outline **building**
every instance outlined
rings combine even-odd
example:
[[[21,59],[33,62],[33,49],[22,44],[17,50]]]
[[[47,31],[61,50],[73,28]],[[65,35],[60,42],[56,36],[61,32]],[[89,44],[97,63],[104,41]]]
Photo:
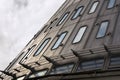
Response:
[[[119,24],[120,18],[120,0],[66,0],[65,2],[59,9],[44,26],[43,29],[38,32],[25,47],[20,53],[10,64],[5,70],[0,72],[4,72],[3,73],[0,78],[4,80],[24,80],[22,79],[31,80],[119,80],[120,78],[120,34],[120,22]]]

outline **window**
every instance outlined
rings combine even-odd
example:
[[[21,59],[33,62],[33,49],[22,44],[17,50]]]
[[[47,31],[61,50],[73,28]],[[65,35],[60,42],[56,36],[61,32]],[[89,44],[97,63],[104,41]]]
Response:
[[[75,43],[79,42],[82,38],[82,36],[83,36],[85,31],[86,31],[87,26],[83,26],[85,27],[81,27],[78,32],[73,41],[73,43]]]
[[[53,68],[50,73],[51,74],[55,74],[66,73],[70,73],[72,70],[74,65],[72,64],[67,64],[69,65],[65,65]]]
[[[69,14],[69,12],[65,13],[65,15],[61,18],[59,19],[62,19],[58,22],[57,26],[62,24],[68,16]]]
[[[96,12],[95,11],[96,9],[99,3],[100,2],[94,2],[89,12],[90,13]]]
[[[52,48],[53,49],[54,49],[58,48],[60,44],[61,44],[67,33],[68,32],[65,32],[61,34],[56,42]]]
[[[97,34],[97,38],[100,38],[105,36],[106,32],[109,22],[107,21],[105,21],[101,23],[99,30]]]
[[[20,63],[24,63],[28,57],[30,54],[31,56],[31,52],[32,52],[36,45],[33,45],[32,47],[28,49],[27,53],[25,55],[20,61]]]
[[[118,57],[111,57],[110,62],[110,66],[111,66],[114,65],[112,66],[116,65],[120,65],[120,56],[116,56]]]
[[[116,0],[109,0],[109,2],[107,8],[113,8]]]
[[[20,77],[16,80],[22,80],[26,77],[24,76]]]
[[[82,14],[82,11],[84,7],[82,6],[77,9],[75,11],[74,16],[73,14],[72,19],[75,19]]]
[[[104,59],[97,59],[99,60],[94,60],[82,62],[80,66],[78,68],[78,72],[82,70],[80,69],[85,70],[90,70],[99,69],[103,67],[104,63]]]
[[[47,73],[47,70],[44,70],[40,71],[30,75],[29,78],[31,78],[43,76]]]
[[[34,56],[35,56],[39,55],[42,50],[43,50],[50,40],[50,38],[47,39],[43,42],[35,53]]]

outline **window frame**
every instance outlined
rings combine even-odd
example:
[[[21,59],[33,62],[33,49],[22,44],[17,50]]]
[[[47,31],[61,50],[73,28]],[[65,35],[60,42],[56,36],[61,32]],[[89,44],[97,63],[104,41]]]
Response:
[[[110,23],[110,21],[108,20],[104,20],[103,22],[102,20],[97,31],[96,35],[96,39],[104,38],[105,37],[109,27]],[[100,37],[97,37],[99,31],[101,27],[101,24],[105,22],[109,22],[108,23],[104,36]]]
[[[51,50],[55,50],[55,49],[59,48],[60,45],[64,40],[68,33],[68,31],[64,31],[66,32],[63,32],[58,36],[60,37],[57,37],[57,39],[54,44],[51,48]],[[57,42],[60,38],[62,34],[65,34],[63,33],[67,33],[66,34],[60,43],[56,48],[52,48],[56,45]]]
[[[72,39],[72,44],[77,44],[81,42],[88,28],[88,26],[86,25],[82,26],[81,26],[75,35],[73,41]],[[86,28],[81,38],[78,42],[73,43],[80,30],[81,29],[84,27],[86,27]]]
[[[73,11],[73,16],[72,14],[71,20],[75,20],[76,19],[83,14],[84,6],[80,6]],[[81,10],[79,14],[80,15],[76,15],[78,16],[74,18],[75,15],[80,8],[81,8]]]
[[[110,0],[108,0],[106,8],[109,9],[115,8],[114,7],[116,3],[116,0],[115,1],[113,6],[111,7],[109,7]]]
[[[74,69],[75,65],[74,61],[73,63],[62,64],[55,66],[57,65],[52,65],[54,66],[50,69],[49,74],[49,75],[53,75],[55,74],[51,74],[53,68],[54,69],[59,68],[59,67],[63,67],[67,65],[73,65],[73,66],[70,72],[60,73],[56,73],[58,74],[62,74],[71,73]]]
[[[59,19],[56,26],[60,26],[69,17],[70,11],[63,14]],[[68,15],[65,17],[65,15]],[[64,17],[65,17],[65,20]],[[63,20],[63,21],[62,21]],[[61,22],[62,21],[62,22]]]
[[[110,57],[109,62],[109,69],[113,68],[117,68],[120,67],[120,64],[113,64],[115,65],[111,64],[111,60],[112,58],[116,58],[119,57],[120,59],[120,55],[118,54],[119,55],[110,56],[109,59]]]
[[[88,12],[88,14],[92,14],[95,13],[99,5],[100,1],[95,1],[94,1],[91,6]],[[98,3],[94,11],[92,12],[90,12],[93,7],[93,5],[97,2],[98,2]]]
[[[105,64],[105,58],[104,57],[102,58],[93,59],[81,61],[77,67],[76,71],[79,72],[87,71],[96,70],[103,69]],[[95,61],[96,62],[98,60],[103,60],[103,65],[101,67],[95,68],[91,68],[83,69],[82,67],[82,63],[91,61]],[[79,67],[81,70],[78,70]]]
[[[42,52],[49,42],[50,42],[51,38],[46,38],[42,43],[38,45],[39,47],[37,47],[37,49],[33,55],[33,57],[37,56]],[[48,40],[48,41],[43,48],[39,53],[39,54],[36,55],[36,54],[39,50],[40,48],[47,40]]]

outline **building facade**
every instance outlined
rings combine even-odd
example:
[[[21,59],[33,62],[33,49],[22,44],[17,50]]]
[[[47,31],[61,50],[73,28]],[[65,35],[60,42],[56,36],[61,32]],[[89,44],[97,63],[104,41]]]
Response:
[[[65,2],[43,27],[31,40],[20,53],[9,65],[5,70],[6,71],[1,71],[2,73],[0,78],[3,80],[24,80],[22,79],[29,80],[119,80],[120,78],[120,24],[119,22],[120,18],[120,0],[66,0]]]

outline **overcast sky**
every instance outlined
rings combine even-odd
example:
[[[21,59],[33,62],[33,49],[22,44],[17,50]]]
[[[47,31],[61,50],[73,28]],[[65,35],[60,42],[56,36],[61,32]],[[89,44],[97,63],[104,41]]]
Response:
[[[19,53],[30,40],[34,35],[49,19],[63,3],[66,0],[0,0],[0,69],[4,70],[7,66]]]

